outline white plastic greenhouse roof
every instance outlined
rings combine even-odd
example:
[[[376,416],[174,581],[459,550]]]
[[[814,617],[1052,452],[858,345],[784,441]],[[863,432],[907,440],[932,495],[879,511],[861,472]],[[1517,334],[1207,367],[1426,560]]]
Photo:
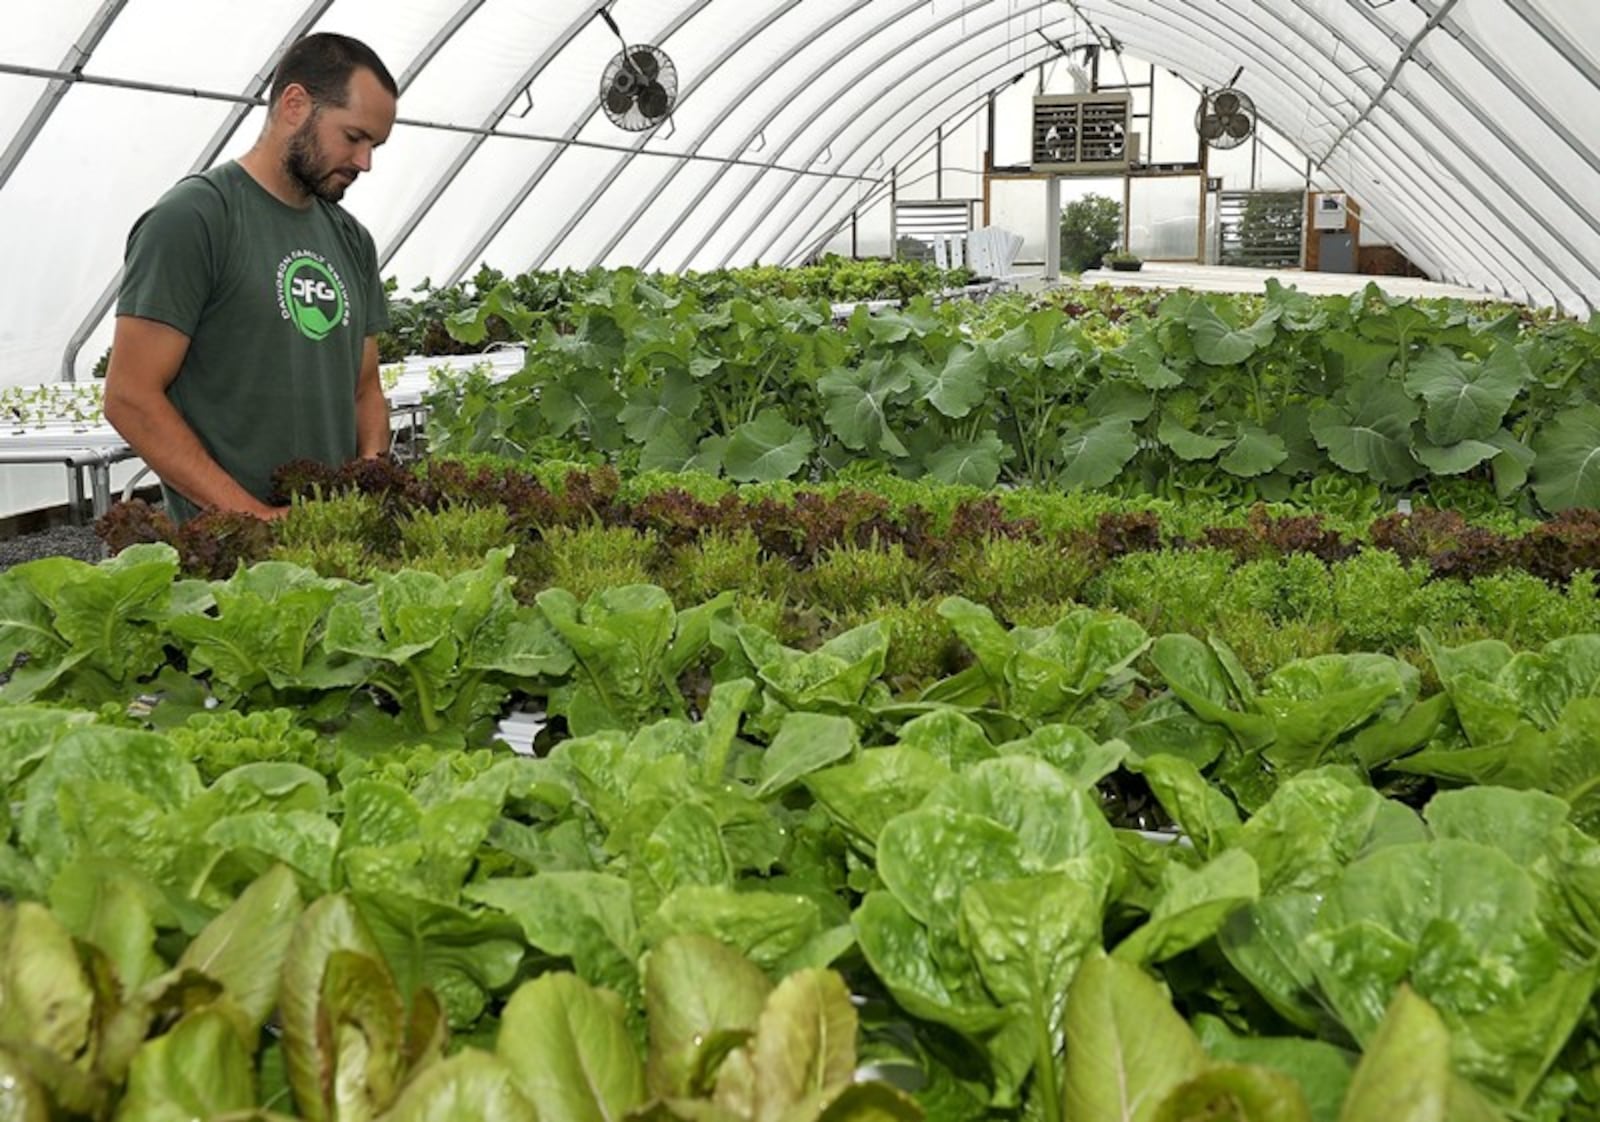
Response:
[[[45,381],[93,361],[103,343],[127,227],[177,177],[242,153],[259,133],[271,66],[287,42],[310,30],[338,30],[369,42],[401,81],[400,124],[347,205],[375,234],[385,269],[403,284],[457,280],[486,260],[501,269],[628,264],[667,270],[799,260],[828,238],[859,204],[887,193],[888,172],[1021,73],[1055,56],[1057,43],[1116,46],[1214,89],[1238,71],[1264,119],[1318,169],[1314,178],[1360,198],[1366,221],[1434,277],[1584,314],[1600,302],[1600,4],[1585,0],[614,0],[609,9],[631,41],[659,44],[674,58],[683,83],[671,124],[646,135],[619,132],[597,108],[598,76],[618,46],[590,0],[8,0],[0,9],[0,364],[0,382]]]

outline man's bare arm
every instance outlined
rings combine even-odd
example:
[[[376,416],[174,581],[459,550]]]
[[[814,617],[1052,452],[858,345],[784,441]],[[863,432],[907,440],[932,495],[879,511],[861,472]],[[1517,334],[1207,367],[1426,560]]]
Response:
[[[391,445],[390,418],[389,405],[382,388],[377,341],[369,335],[364,344],[362,364],[357,383],[356,397],[357,455],[363,458],[374,458],[388,453]]]
[[[124,315],[117,318],[104,393],[105,418],[166,484],[201,507],[244,512],[263,518],[274,518],[285,511],[260,502],[218,465],[180,414],[164,394],[178,372],[189,345],[189,337],[159,321]]]

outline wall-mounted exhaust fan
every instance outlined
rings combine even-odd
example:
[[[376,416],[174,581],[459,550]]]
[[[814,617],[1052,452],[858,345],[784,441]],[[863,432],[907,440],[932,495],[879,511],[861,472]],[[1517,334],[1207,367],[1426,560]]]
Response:
[[[1241,67],[1223,88],[1213,91],[1203,90],[1201,104],[1197,110],[1195,122],[1197,133],[1206,144],[1214,148],[1225,150],[1238,146],[1251,136],[1255,128],[1256,112],[1252,99],[1234,86],[1243,72]]]
[[[606,8],[601,8],[598,13],[622,43],[623,49],[607,65],[600,82],[600,102],[605,113],[614,124],[627,131],[644,131],[654,128],[670,116],[678,91],[677,71],[671,59],[658,47],[647,44],[629,44]]]

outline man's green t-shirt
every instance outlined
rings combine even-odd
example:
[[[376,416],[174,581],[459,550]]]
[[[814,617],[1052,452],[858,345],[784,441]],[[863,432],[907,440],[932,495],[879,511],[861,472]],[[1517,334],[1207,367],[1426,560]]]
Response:
[[[283,463],[302,458],[339,466],[356,455],[355,394],[365,338],[388,327],[387,307],[371,235],[339,206],[316,198],[306,210],[289,206],[269,193],[235,162],[181,180],[138,220],[130,234],[117,313],[161,321],[191,338],[186,357],[167,394],[215,461],[257,499],[268,501],[272,472]],[[184,496],[164,487],[169,512],[182,521],[198,511]]]

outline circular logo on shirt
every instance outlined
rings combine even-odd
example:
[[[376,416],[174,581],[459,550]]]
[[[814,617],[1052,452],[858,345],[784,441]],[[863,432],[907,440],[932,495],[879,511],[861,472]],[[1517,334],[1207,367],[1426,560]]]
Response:
[[[344,283],[330,263],[322,256],[309,251],[297,251],[284,259],[278,270],[278,291],[281,315],[292,323],[305,337],[314,341],[322,341],[339,326],[348,323],[348,304]]]

